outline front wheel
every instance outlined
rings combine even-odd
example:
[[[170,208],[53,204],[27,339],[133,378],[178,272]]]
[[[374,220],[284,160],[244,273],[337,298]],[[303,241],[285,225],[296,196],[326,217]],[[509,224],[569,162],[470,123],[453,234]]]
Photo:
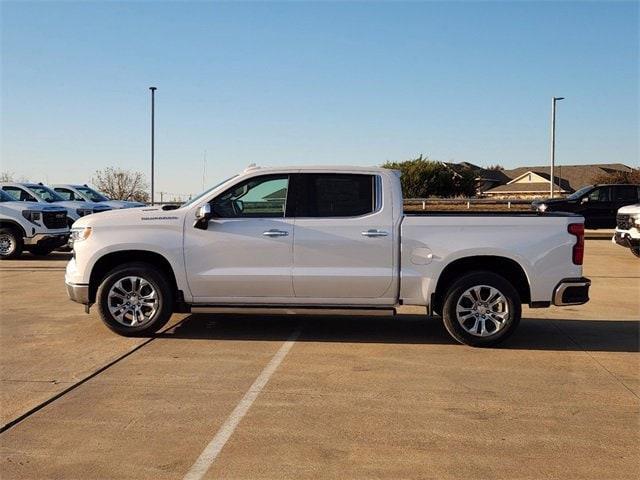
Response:
[[[102,320],[109,329],[123,336],[141,336],[155,333],[167,323],[173,311],[173,290],[163,273],[147,263],[134,262],[120,266],[108,273],[99,286],[97,293],[97,300],[99,312]]]
[[[640,258],[640,247],[633,247],[632,246],[631,251],[633,254],[635,256],[639,258]]]
[[[518,293],[511,283],[501,276],[491,272],[480,271],[467,274],[457,280],[448,290],[444,298],[443,318],[446,329],[454,338],[461,343],[473,346],[490,346],[495,345],[503,341],[513,333],[519,323],[521,315],[521,300]]]
[[[10,227],[0,228],[0,260],[5,260],[17,258],[21,255],[23,248],[23,239],[19,232],[15,229]]]

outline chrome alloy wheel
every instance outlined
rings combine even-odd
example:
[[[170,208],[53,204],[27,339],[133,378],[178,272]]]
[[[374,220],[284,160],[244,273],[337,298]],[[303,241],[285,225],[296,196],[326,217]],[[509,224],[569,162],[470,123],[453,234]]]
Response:
[[[456,314],[458,322],[466,332],[479,337],[486,337],[495,334],[501,330],[506,326],[509,315],[509,305],[504,294],[494,287],[486,285],[478,285],[468,289],[460,296],[456,305]]]
[[[11,255],[14,251],[16,247],[16,243],[14,237],[8,234],[4,233],[0,235],[0,255],[5,256]]]
[[[120,279],[110,289],[108,295],[108,307],[111,314],[116,321],[121,324],[128,327],[137,327],[145,324],[151,321],[158,310],[159,304],[158,295],[155,288],[146,279],[136,276],[128,276]]]

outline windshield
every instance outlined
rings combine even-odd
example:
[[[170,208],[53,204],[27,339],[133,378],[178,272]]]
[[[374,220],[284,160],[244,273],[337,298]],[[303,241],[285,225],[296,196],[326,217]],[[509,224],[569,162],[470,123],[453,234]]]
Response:
[[[592,189],[594,187],[590,185],[589,185],[578,190],[572,194],[567,197],[567,199],[572,200],[577,200]]]
[[[0,189],[0,202],[15,201],[17,201],[13,197],[4,191]]]
[[[86,186],[76,187],[76,188],[80,193],[91,201],[96,202],[100,202],[109,201],[109,198],[102,194]]]
[[[64,201],[64,198],[59,195],[58,193],[47,187],[42,185],[27,185],[27,187],[41,199],[49,203],[53,202]]]
[[[199,200],[203,197],[207,195],[212,191],[216,189],[222,185],[228,182],[234,178],[238,176],[239,175],[232,175],[234,176],[228,178],[205,191],[195,197],[182,205],[181,204],[181,208],[183,207],[187,207],[193,204]]]

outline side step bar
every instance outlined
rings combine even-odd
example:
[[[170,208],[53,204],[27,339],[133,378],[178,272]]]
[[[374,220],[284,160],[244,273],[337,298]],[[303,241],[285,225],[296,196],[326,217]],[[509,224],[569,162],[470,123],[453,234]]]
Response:
[[[232,305],[196,305],[191,305],[191,313],[224,313],[247,314],[280,315],[340,315],[363,316],[392,316],[396,314],[396,309],[393,307],[375,308],[354,306],[340,307],[306,306],[254,306]]]

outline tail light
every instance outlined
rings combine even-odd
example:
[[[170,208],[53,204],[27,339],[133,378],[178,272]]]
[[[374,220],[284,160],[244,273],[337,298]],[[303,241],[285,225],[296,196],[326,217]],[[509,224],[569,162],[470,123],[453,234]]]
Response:
[[[573,247],[572,254],[572,260],[575,265],[582,265],[584,256],[584,223],[573,223],[568,225],[568,232],[572,235],[576,236],[576,242]]]

